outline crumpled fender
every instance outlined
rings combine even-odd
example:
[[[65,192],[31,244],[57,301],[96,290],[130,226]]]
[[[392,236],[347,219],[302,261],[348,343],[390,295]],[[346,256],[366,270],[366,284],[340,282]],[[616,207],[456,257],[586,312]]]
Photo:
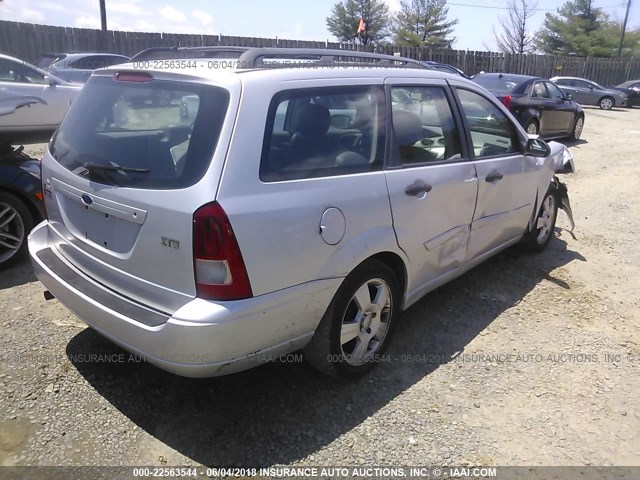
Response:
[[[566,146],[558,142],[550,141],[548,144],[551,150],[550,156],[552,160],[555,173],[562,174],[575,173],[576,171],[573,155]],[[575,229],[575,224],[569,199],[567,186],[562,182],[560,182],[556,175],[553,175],[550,187],[556,190],[559,207],[566,213],[571,225],[571,233]],[[539,196],[537,194],[533,213],[529,223],[530,230],[534,227],[539,207]],[[531,138],[538,138],[538,135],[527,135]],[[544,191],[538,190],[540,196]]]
[[[557,191],[559,202],[560,202],[559,207],[561,209],[565,212],[570,222],[571,226],[570,230],[572,233],[575,227],[575,222],[572,213],[572,211],[568,195],[568,191],[567,187],[564,183],[559,181],[557,177],[554,176],[553,182]]]

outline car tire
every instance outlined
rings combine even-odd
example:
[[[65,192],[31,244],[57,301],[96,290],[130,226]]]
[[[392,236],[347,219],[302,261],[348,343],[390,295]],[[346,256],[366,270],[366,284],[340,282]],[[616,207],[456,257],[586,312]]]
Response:
[[[542,202],[532,230],[528,230],[523,236],[519,244],[521,249],[528,252],[535,253],[543,251],[547,246],[553,236],[555,227],[560,200],[556,189],[551,186],[544,197]]]
[[[525,125],[525,131],[529,134],[534,135],[538,135],[540,130],[539,124],[537,120],[535,119],[530,119]]]
[[[568,138],[569,138],[570,141],[576,141],[580,139],[584,125],[584,115],[583,117],[582,115],[577,118],[575,122],[572,130]]]
[[[323,373],[339,378],[350,379],[360,377],[372,369],[389,344],[395,325],[395,318],[400,302],[400,288],[394,272],[386,263],[373,259],[359,266],[347,276],[333,298],[309,343],[304,349],[305,359],[315,368]]]
[[[598,105],[601,109],[605,110],[609,110],[615,106],[615,101],[612,97],[606,96],[604,97],[603,97],[598,101]]]
[[[27,251],[27,236],[33,226],[33,218],[27,206],[16,196],[8,192],[0,191],[0,269],[7,268],[14,264],[26,255]]]

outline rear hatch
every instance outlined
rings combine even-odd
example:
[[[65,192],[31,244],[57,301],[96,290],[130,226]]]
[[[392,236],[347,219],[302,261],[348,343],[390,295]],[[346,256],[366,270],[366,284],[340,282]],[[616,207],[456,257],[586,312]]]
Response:
[[[175,74],[114,71],[93,76],[75,101],[52,140],[43,164],[43,177],[49,222],[54,231],[57,250],[71,263],[88,276],[125,296],[170,314],[196,295],[192,244],[193,216],[198,207],[214,200],[226,149],[233,125],[226,118],[234,119],[239,95],[239,82],[227,80],[228,86],[205,85]],[[184,98],[192,100],[189,115],[180,112]]]

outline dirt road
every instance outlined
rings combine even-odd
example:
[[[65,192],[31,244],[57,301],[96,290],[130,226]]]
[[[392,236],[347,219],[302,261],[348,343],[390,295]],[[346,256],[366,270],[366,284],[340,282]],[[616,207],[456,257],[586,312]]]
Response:
[[[571,146],[579,173],[566,177],[576,219],[575,238],[561,230],[545,253],[533,256],[507,251],[425,298],[403,315],[390,352],[392,360],[356,383],[344,383],[322,377],[300,362],[273,364],[230,377],[202,380],[181,379],[134,360],[85,326],[56,301],[46,302],[27,262],[0,275],[0,465],[177,465],[181,464],[238,465],[306,464],[311,465],[487,465],[636,465],[640,463],[640,294],[640,159],[640,109],[604,111],[589,108],[582,142]],[[561,213],[558,226],[569,226]]]

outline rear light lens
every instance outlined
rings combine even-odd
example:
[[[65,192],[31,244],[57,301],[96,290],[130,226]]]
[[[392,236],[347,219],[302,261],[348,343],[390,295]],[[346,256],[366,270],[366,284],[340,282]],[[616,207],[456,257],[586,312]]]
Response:
[[[252,291],[240,249],[227,215],[217,201],[203,206],[194,213],[193,228],[193,239],[194,267],[197,297],[209,300],[235,300],[252,297]]]
[[[508,109],[510,109],[512,97],[513,96],[507,95],[500,98],[504,106]]]

